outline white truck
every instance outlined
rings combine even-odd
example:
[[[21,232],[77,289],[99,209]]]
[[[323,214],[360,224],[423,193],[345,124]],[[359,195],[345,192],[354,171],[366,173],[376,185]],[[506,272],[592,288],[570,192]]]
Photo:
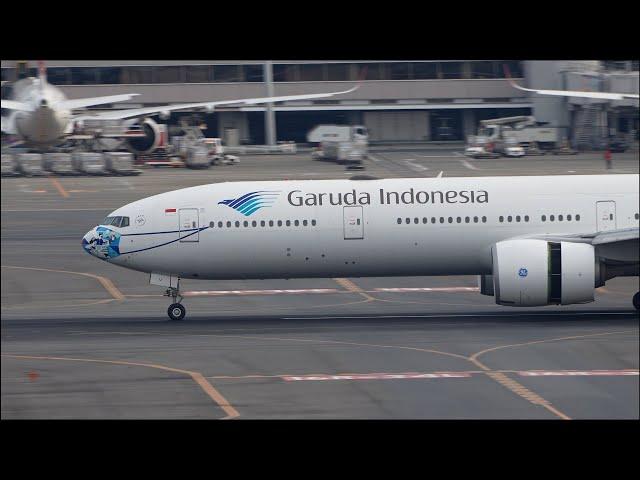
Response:
[[[368,133],[366,127],[359,125],[318,125],[307,134],[307,140],[309,143],[319,145],[319,150],[312,151],[312,157],[316,159],[324,159],[348,165],[352,168],[361,168],[363,159],[366,159],[368,148]]]
[[[506,153],[505,147],[517,144],[523,146],[529,146],[535,143],[542,149],[549,150],[555,148],[560,143],[562,130],[558,127],[551,127],[542,125],[532,116],[516,116],[496,119],[481,120],[480,125],[479,136],[487,137],[489,142],[495,144],[496,150],[501,153]]]

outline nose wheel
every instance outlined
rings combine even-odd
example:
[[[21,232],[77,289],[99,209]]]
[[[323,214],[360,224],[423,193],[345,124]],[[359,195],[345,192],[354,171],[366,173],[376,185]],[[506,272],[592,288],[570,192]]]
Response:
[[[169,318],[174,321],[178,321],[184,319],[186,314],[186,310],[184,306],[180,303],[183,298],[180,294],[179,287],[179,279],[177,287],[171,287],[165,292],[165,296],[172,297],[173,303],[169,307],[167,311]]]
[[[640,292],[636,292],[636,293],[633,297],[633,304],[636,310],[640,310]]]
[[[178,303],[174,303],[169,306],[167,313],[171,320],[177,321],[181,320],[185,317],[186,313],[186,309],[182,304]]]

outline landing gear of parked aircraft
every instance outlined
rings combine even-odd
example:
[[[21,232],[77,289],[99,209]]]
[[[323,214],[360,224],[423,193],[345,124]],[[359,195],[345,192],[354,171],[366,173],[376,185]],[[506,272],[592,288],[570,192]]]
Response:
[[[167,312],[170,319],[173,320],[182,320],[186,314],[186,310],[184,306],[180,303],[184,298],[180,295],[179,286],[179,279],[177,285],[178,286],[168,288],[165,293],[165,296],[172,297],[173,303],[169,307]]]
[[[633,297],[633,304],[636,310],[640,310],[640,292],[637,292]]]

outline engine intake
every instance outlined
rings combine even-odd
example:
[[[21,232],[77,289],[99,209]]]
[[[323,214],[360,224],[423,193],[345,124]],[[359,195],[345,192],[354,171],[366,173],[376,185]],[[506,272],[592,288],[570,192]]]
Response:
[[[142,122],[141,127],[145,137],[140,137],[128,138],[126,141],[127,146],[130,151],[140,154],[151,153],[164,141],[162,128],[160,127],[166,128],[166,126],[160,125],[150,118],[147,118]]]
[[[500,241],[492,247],[494,287],[496,303],[511,306],[538,306],[556,304],[566,305],[580,303],[588,303],[594,301],[594,292],[596,284],[596,259],[593,246],[588,244],[567,242],[550,242],[532,239]]]

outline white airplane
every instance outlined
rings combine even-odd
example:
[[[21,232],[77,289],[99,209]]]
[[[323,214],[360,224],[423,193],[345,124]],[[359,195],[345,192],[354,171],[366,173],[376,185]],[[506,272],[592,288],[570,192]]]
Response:
[[[296,95],[178,104],[136,109],[127,109],[105,112],[78,113],[74,114],[74,110],[84,109],[88,107],[125,101],[139,95],[135,93],[68,100],[60,89],[48,83],[44,64],[40,61],[38,78],[26,78],[12,84],[10,98],[1,100],[1,108],[9,112],[7,116],[2,115],[2,133],[16,135],[28,146],[36,148],[46,148],[61,142],[64,138],[72,138],[75,127],[89,120],[125,120],[124,127],[140,122],[145,138],[133,138],[128,141],[130,148],[135,151],[152,151],[160,139],[160,133],[156,123],[147,116],[158,114],[164,119],[168,118],[171,111],[190,109],[204,109],[211,113],[217,106],[228,106],[270,103],[283,101],[322,98],[349,93],[357,89],[359,85],[345,91],[325,93]]]
[[[257,279],[329,277],[479,275],[481,294],[494,295],[497,304],[513,306],[567,305],[594,301],[594,289],[615,276],[639,276],[639,175],[623,175],[376,179],[360,175],[347,180],[332,180],[229,182],[191,187],[145,198],[117,209],[82,238],[84,251],[113,264],[150,274],[150,284],[168,287],[166,295],[174,298],[167,315],[175,321],[185,317],[179,289],[179,279]],[[639,308],[639,292],[632,297],[635,308]]]

